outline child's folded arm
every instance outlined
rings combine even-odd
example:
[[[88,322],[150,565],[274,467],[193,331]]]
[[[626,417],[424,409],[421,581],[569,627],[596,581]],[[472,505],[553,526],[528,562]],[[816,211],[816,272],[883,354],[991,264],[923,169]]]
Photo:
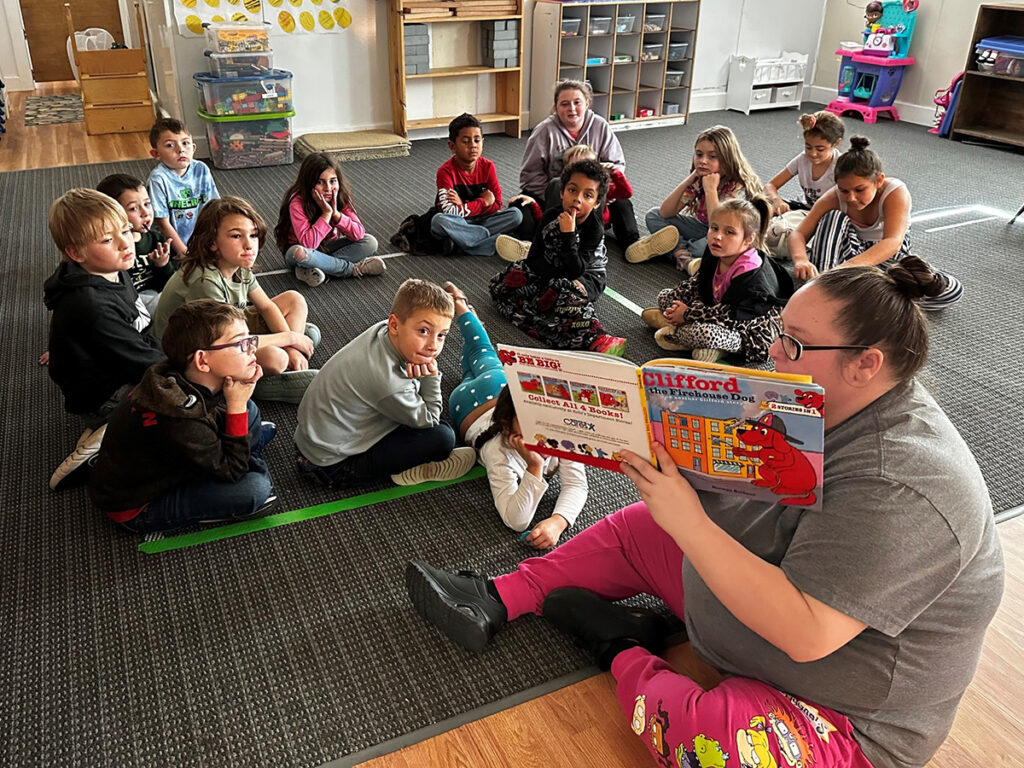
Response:
[[[295,194],[290,201],[288,211],[292,229],[298,244],[305,248],[314,249],[318,248],[322,241],[331,233],[332,227],[322,216],[318,216],[314,221],[310,222],[304,211],[299,196]]]
[[[557,514],[564,518],[571,528],[585,504],[588,494],[588,484],[585,467],[581,462],[563,460],[559,461],[560,492],[552,514]]]
[[[366,235],[366,230],[353,208],[349,207],[340,212],[340,217],[334,226],[335,231],[343,237],[353,242],[361,240]]]
[[[488,482],[496,509],[505,525],[513,530],[521,532],[528,528],[535,515],[541,499],[548,487],[548,483],[528,472],[520,476],[509,464],[504,452],[500,447],[490,445],[496,440],[501,441],[500,436],[487,443],[480,452],[480,458],[487,471]]]
[[[375,402],[375,408],[383,415],[399,424],[412,428],[420,429],[433,427],[441,422],[442,402],[440,384],[440,374],[419,379],[420,385],[418,392],[412,381],[404,388],[396,392],[393,392]]]
[[[225,431],[215,430],[209,422],[201,419],[188,418],[159,421],[167,440],[167,451],[177,453],[181,459],[195,467],[198,475],[228,482],[238,482],[249,470],[250,446],[248,429],[241,435],[230,435]],[[242,417],[248,419],[245,413]]]
[[[633,193],[633,189],[629,181],[627,180],[622,171],[616,168],[610,172],[610,184],[608,194],[608,201],[613,201],[632,197]]]

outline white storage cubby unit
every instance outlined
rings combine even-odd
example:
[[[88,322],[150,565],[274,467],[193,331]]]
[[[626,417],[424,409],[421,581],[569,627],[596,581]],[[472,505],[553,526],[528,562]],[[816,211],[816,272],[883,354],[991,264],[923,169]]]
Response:
[[[688,116],[693,56],[701,0],[663,0],[659,2],[598,2],[578,3],[538,0],[534,7],[530,108],[530,128],[534,127],[551,113],[554,83],[567,78],[588,81],[594,92],[593,111],[616,126],[631,127],[654,124],[663,119],[685,122]]]
[[[768,108],[799,107],[801,100],[808,59],[807,54],[783,53],[779,58],[763,59],[732,55],[727,93],[727,109],[741,111],[749,115],[750,111]]]

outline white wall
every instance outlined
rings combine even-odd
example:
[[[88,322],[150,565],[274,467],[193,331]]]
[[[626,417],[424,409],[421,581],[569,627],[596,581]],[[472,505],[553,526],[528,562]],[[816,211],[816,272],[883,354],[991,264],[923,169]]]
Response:
[[[895,104],[902,120],[927,125],[932,125],[935,108],[932,100],[936,91],[947,86],[954,75],[965,68],[979,3],[970,0],[924,0],[919,7],[909,53],[916,61],[906,72]],[[840,57],[834,55],[841,41],[859,41],[864,24],[864,3],[857,0],[830,0],[826,8],[819,49],[819,64],[811,91],[816,100],[826,102],[835,99]]]

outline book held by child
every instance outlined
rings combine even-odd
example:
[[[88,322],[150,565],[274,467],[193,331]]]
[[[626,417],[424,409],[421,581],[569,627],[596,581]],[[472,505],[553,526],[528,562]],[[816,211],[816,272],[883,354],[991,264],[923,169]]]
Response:
[[[597,353],[527,348],[497,345],[524,440],[538,452],[618,471],[623,449],[654,459],[651,442],[661,442],[695,489],[741,495],[745,497],[819,509],[821,501],[824,431],[824,390],[805,376],[766,372],[683,359],[657,359],[638,367],[627,361]]]

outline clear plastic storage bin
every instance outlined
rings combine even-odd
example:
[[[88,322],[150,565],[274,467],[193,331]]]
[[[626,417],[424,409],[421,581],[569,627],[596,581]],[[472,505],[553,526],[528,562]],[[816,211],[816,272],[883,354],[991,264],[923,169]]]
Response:
[[[578,18],[563,18],[561,22],[561,33],[563,37],[574,36],[578,36],[582,20]]]
[[[615,54],[613,60],[615,64],[624,63],[629,63],[633,62],[634,58],[632,54]]]
[[[682,83],[683,78],[685,74],[684,72],[670,70],[666,72],[665,79],[665,88],[674,88],[679,87]]]
[[[680,108],[679,103],[667,101],[663,102],[662,115],[670,115],[679,114]]]
[[[205,54],[209,59],[209,70],[211,75],[220,78],[229,78],[261,76],[273,67],[273,52],[219,53],[207,50]]]
[[[633,32],[635,21],[635,15],[621,15],[616,18],[616,34],[629,34]]]
[[[218,78],[206,73],[195,73],[193,77],[199,90],[202,109],[210,116],[236,116],[287,112],[292,110],[292,73],[284,70],[268,70],[264,75],[252,78]]]
[[[1024,36],[1008,35],[1004,35],[981,39],[976,46],[976,61],[979,71],[990,72],[1017,78],[1024,78]]]
[[[645,18],[643,31],[648,32],[653,32],[664,31],[666,26],[667,14],[648,14]]]
[[[661,60],[664,47],[664,43],[649,43],[643,45],[641,55],[641,62]]]
[[[668,47],[668,55],[667,57],[669,61],[678,61],[686,58],[687,52],[689,46],[689,42],[683,42],[681,43],[670,43]]]
[[[227,53],[270,51],[271,47],[268,31],[268,26],[260,22],[214,22],[204,25],[208,48],[214,52]]]
[[[589,23],[589,34],[593,36],[610,34],[612,27],[612,17],[592,16]]]
[[[215,167],[222,169],[244,168],[291,164],[293,159],[291,120],[293,111],[275,114],[244,117],[214,117],[200,110],[197,115],[205,121],[212,161]]]

